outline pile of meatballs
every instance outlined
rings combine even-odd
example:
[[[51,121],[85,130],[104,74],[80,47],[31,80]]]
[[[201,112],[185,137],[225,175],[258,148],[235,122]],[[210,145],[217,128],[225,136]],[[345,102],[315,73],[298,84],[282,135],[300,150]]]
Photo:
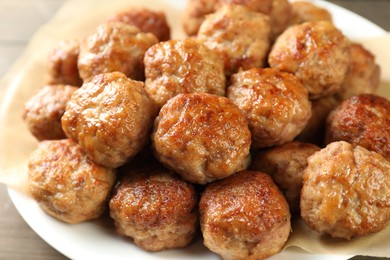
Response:
[[[170,29],[164,13],[139,7],[133,7],[115,14],[83,39],[70,39],[62,41],[50,51],[47,63],[46,85],[26,102],[23,117],[30,131],[40,142],[28,161],[29,186],[33,197],[47,214],[67,223],[78,223],[98,218],[107,210],[118,233],[149,252],[188,246],[199,231],[202,235],[205,246],[225,259],[264,259],[282,250],[291,233],[291,218],[300,218],[313,230],[333,237],[349,239],[385,229],[390,216],[390,101],[375,94],[379,84],[380,69],[370,51],[346,38],[333,24],[329,11],[307,2],[290,2],[283,0],[189,0],[183,15],[183,26],[188,38],[170,40]]]

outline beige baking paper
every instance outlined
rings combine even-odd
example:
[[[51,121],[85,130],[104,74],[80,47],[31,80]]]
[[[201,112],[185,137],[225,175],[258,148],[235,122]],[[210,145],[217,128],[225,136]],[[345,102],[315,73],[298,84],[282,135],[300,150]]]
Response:
[[[165,12],[172,29],[173,38],[183,38],[181,27],[181,15],[179,5],[184,5],[184,1],[138,0],[68,0],[53,19],[39,30],[32,39],[22,56],[18,60],[0,82],[0,95],[1,101],[0,106],[0,182],[19,190],[26,192],[26,160],[38,144],[28,131],[21,117],[24,104],[43,84],[46,57],[48,52],[58,40],[80,38],[85,36],[99,24],[116,12],[132,5],[143,5],[151,9],[160,10]],[[295,246],[316,254],[364,255],[377,256],[390,256],[390,227],[379,233],[348,241],[331,239],[327,236],[321,235],[310,230],[300,221],[293,221],[293,231],[286,247]],[[363,44],[375,54],[382,69],[382,83],[379,94],[390,98],[390,34],[374,39],[359,39]]]

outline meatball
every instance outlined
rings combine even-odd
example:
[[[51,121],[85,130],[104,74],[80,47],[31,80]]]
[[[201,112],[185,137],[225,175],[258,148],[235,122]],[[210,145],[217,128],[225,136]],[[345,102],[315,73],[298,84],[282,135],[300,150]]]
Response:
[[[117,72],[98,74],[90,82],[86,83],[74,93],[66,108],[66,110],[62,118],[62,125],[66,135],[78,142],[92,160],[101,165],[113,168],[120,166],[129,161],[149,140],[149,135],[153,125],[153,121],[156,113],[154,104],[145,91],[143,82],[135,81],[127,78],[123,73]]]
[[[330,112],[334,110],[339,104],[338,100],[333,96],[328,96],[311,101],[312,109],[312,115],[305,127],[302,131],[295,139],[295,140],[303,142],[318,144],[320,146],[322,146],[324,141],[326,125],[327,118]]]
[[[61,125],[61,118],[65,111],[66,106],[72,95],[78,88],[78,87],[66,85],[48,85],[43,87],[33,96],[26,102],[24,109],[23,118],[27,125],[29,130],[39,141],[46,140],[64,139],[66,137]]]
[[[280,71],[276,69],[268,68],[265,69],[255,68],[232,75],[231,80],[231,84],[227,90],[227,97],[231,99],[244,113],[248,119],[249,126],[252,136],[252,148],[259,148],[269,147],[275,145],[279,145],[293,140],[304,128],[311,116],[311,109],[307,91],[301,83],[298,78],[291,74]]]
[[[146,78],[145,85],[146,90],[154,100],[160,108],[171,98],[181,93],[204,92],[223,96],[225,95],[226,79],[224,73],[224,66],[223,61],[218,55],[198,41],[194,39],[189,38],[182,40],[173,40],[162,42],[151,47],[145,54],[144,62],[145,66],[145,74]]]
[[[200,26],[204,20],[206,15],[210,14],[216,11],[219,6],[219,0],[188,0],[183,16],[183,27],[186,34],[190,36],[196,35],[198,31]]]
[[[29,188],[32,195],[46,213],[62,221],[73,224],[98,218],[103,212],[106,206],[106,203],[116,179],[115,170],[100,166],[91,161],[83,151],[76,143],[69,139],[62,140],[53,140],[41,142],[31,156],[28,163]]]
[[[289,1],[287,0],[273,0],[272,3],[272,9],[270,14],[271,30],[271,39],[275,39],[289,26],[292,15],[292,7]]]
[[[62,40],[50,51],[48,55],[47,70],[46,80],[47,84],[64,84],[76,86],[81,86],[83,82],[79,74],[77,63],[80,51],[80,40]]]
[[[307,158],[321,149],[317,146],[309,143],[294,142],[290,142],[285,144],[278,146],[257,154],[253,160],[251,168],[254,170],[264,172],[270,175],[285,197],[289,205],[290,210],[292,213],[299,212],[300,198],[300,194],[303,183],[303,173],[307,166]]]
[[[359,145],[378,153],[390,160],[390,101],[383,97],[372,94],[362,94],[357,96],[353,96],[345,101],[329,115],[327,122],[326,134],[325,141],[327,144],[335,141],[345,141],[350,143],[353,145]]]
[[[236,72],[240,69],[249,69],[255,67],[260,67],[264,66],[266,57],[268,53],[270,45],[270,22],[268,16],[260,13],[253,12],[244,6],[238,5],[225,5],[216,12],[208,16],[202,24],[198,33],[198,37],[204,44],[215,52],[224,59],[225,67],[225,74],[229,75]]]
[[[190,243],[194,236],[196,230],[198,217],[197,202],[197,195],[193,186],[183,180],[175,174],[158,165],[152,164],[151,166],[143,167],[136,169],[129,170],[122,179],[119,185],[116,189],[109,203],[110,211],[110,215],[114,220],[116,229],[119,234],[133,238],[136,244],[146,250],[151,251],[160,251],[166,249],[184,247]]]
[[[273,5],[273,0],[219,0],[219,2],[222,6],[227,5],[239,5],[244,6],[248,8],[253,11],[263,13],[268,15],[271,13]]]
[[[165,41],[170,39],[170,28],[167,23],[166,18],[164,13],[159,11],[153,11],[146,8],[140,7],[133,7],[126,11],[121,12],[110,18],[109,21],[113,21],[122,22],[138,27],[142,32],[154,34],[160,41]]]
[[[214,252],[220,255],[224,259],[264,259],[279,252],[283,247],[287,240],[291,231],[290,214],[287,202],[277,187],[273,182],[269,175],[261,172],[247,171],[241,171],[234,175],[222,180],[209,184],[206,188],[201,197],[199,206],[201,230],[204,238],[204,245]]]
[[[154,130],[152,137],[152,141],[156,157],[166,166],[179,174],[186,180],[196,183],[204,184],[211,181],[224,178],[248,166],[250,158],[249,152],[251,140],[246,118],[237,106],[227,98],[205,93],[193,93],[189,94],[180,94],[170,100],[164,105],[155,121]]]
[[[157,38],[151,33],[142,33],[137,27],[120,22],[108,22],[100,26],[81,43],[78,64],[79,72],[81,77],[84,81],[88,81],[94,76],[101,73],[113,72],[118,71],[135,80],[144,80],[144,67],[143,62],[144,54],[148,48],[158,42]]]
[[[331,22],[324,21],[318,22],[309,22],[290,27],[278,37],[269,55],[269,63],[271,67],[295,74],[303,83],[308,90],[311,99],[315,99],[336,93],[340,88],[346,73],[350,59],[350,52],[349,50],[350,44],[348,40]]]
[[[375,93],[379,86],[380,80],[380,68],[378,64],[376,64],[374,55],[370,51],[366,49],[360,44],[356,43],[352,43],[350,49],[351,56],[351,60],[349,66],[346,76],[337,95],[340,100],[344,100],[352,96],[361,94],[366,93]]]
[[[379,231],[385,227],[390,218],[390,163],[377,153],[358,146],[354,147],[347,142],[339,141],[330,144],[325,148],[308,158],[308,166],[304,173],[304,182],[301,194],[301,216],[308,226],[318,232],[326,233],[334,237],[350,239],[352,237]]]
[[[320,21],[327,21],[332,22],[332,15],[327,10],[312,3],[303,1],[294,1],[291,3],[292,9],[292,14],[291,23],[292,25],[296,24],[300,24],[305,22]]]

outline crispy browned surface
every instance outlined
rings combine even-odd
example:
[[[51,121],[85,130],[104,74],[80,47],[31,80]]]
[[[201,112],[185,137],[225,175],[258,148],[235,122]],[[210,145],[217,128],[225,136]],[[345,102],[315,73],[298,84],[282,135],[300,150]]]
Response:
[[[73,86],[65,85],[48,85],[43,87],[25,103],[23,118],[32,134],[39,140],[49,140],[62,139],[66,138],[65,134],[62,129],[61,122],[61,118],[64,114],[67,103],[71,98],[72,94],[79,88]]]
[[[119,13],[109,19],[109,21],[116,21],[123,22],[127,24],[133,25],[139,28],[142,32],[154,34],[160,41],[165,41],[170,39],[170,28],[167,23],[165,15],[163,12],[150,10],[146,8],[140,7],[133,7],[125,11]]]
[[[203,184],[218,179],[224,178],[247,167],[250,157],[249,151],[251,140],[246,118],[237,106],[227,98],[204,93],[193,93],[191,94],[180,94],[168,101],[161,109],[159,115],[156,119],[152,139],[156,156],[161,162],[178,173],[185,179],[192,182]]]
[[[257,148],[267,147],[285,143],[291,141],[303,130],[311,115],[311,108],[306,89],[294,75],[269,68],[263,69],[255,68],[250,70],[237,73],[231,76],[231,85],[227,90],[227,95],[244,113],[247,117],[252,136],[252,147]]]
[[[224,59],[225,65],[225,74],[229,75],[238,71],[240,68],[247,69],[264,66],[266,57],[270,46],[270,21],[268,16],[264,14],[252,11],[244,6],[238,5],[225,5],[214,13],[206,17],[199,30],[198,35],[198,39],[204,42],[206,46],[213,50]]]
[[[327,233],[334,237],[347,238],[379,231],[385,227],[390,217],[390,163],[380,155],[359,146],[355,147],[344,141],[331,143],[325,148],[308,158],[308,166],[304,174],[304,183],[301,194],[301,215],[308,226],[317,231]]]
[[[350,44],[348,40],[332,23],[325,21],[308,22],[290,27],[279,36],[273,46],[268,58],[269,66],[288,72],[295,74],[302,82],[309,92],[310,98],[315,99],[336,93],[340,88],[346,73],[350,59],[350,52],[349,50]]]
[[[340,103],[334,96],[327,96],[319,99],[311,100],[312,110],[312,115],[302,132],[297,136],[295,140],[303,142],[312,143],[316,144],[322,147],[324,144],[325,133],[326,125],[326,121],[328,116],[330,112],[336,108]]]
[[[271,31],[271,35],[272,39],[276,39],[276,37],[280,35],[289,25],[292,17],[292,7],[289,1],[287,0],[272,0],[272,9],[270,13]]]
[[[90,220],[99,217],[105,208],[108,197],[115,182],[116,178],[115,170],[99,166],[91,161],[76,143],[68,139],[63,140],[49,141],[41,142],[30,158],[28,163],[29,171],[29,184],[31,193],[34,199],[38,202],[42,209],[50,215],[62,221],[69,223],[77,223]]]
[[[291,3],[292,9],[292,16],[291,23],[292,25],[296,24],[300,24],[305,22],[314,21],[327,21],[332,22],[332,17],[328,10],[325,9],[314,4],[309,2],[299,1],[294,1]]]
[[[219,0],[189,0],[183,14],[183,27],[186,34],[190,36],[196,35],[198,31],[200,26],[204,20],[206,15],[215,12],[218,6]]]
[[[151,47],[145,54],[144,62],[145,66],[145,88],[160,108],[171,98],[180,93],[202,92],[219,95],[223,96],[225,94],[226,80],[224,73],[224,66],[222,58],[215,53],[200,42],[191,38],[181,40],[173,40],[162,42]]]
[[[377,152],[389,160],[390,160],[390,101],[383,97],[372,94],[362,94],[357,96],[353,96],[345,101],[335,110],[329,115],[327,125],[325,142],[328,143],[341,140],[346,141],[354,145],[359,145],[373,151]]]
[[[196,231],[198,215],[197,206],[198,199],[194,188],[191,184],[187,183],[175,174],[158,165],[150,165],[150,166],[129,170],[122,179],[119,186],[116,189],[109,203],[111,216],[114,220],[117,232],[122,235],[132,237],[135,243],[146,250],[153,251],[160,251],[165,249],[183,247],[190,243]]]
[[[50,51],[48,55],[46,80],[47,84],[66,84],[76,86],[81,86],[83,81],[80,77],[77,65],[80,49],[80,40],[62,40]]]
[[[202,195],[199,206],[200,213],[201,227],[205,245],[211,250],[219,254],[225,259],[262,259],[270,256],[280,251],[290,235],[290,214],[287,202],[277,187],[273,182],[270,176],[264,173],[251,171],[242,171],[223,180],[212,183],[208,185]]]
[[[148,141],[155,114],[155,106],[153,102],[149,97],[143,87],[143,82],[134,81],[126,77],[123,73],[117,72],[112,72],[98,75],[75,92],[68,104],[64,115],[62,118],[62,124],[65,134],[70,138],[75,139],[87,153],[90,158],[97,163],[105,166],[114,168],[124,164],[132,158]]]
[[[376,64],[374,55],[370,51],[366,49],[360,44],[356,43],[352,43],[350,50],[351,54],[351,58],[347,73],[345,78],[342,84],[341,88],[337,94],[337,97],[342,100],[344,100],[354,95],[357,95],[365,93],[375,93],[379,86],[380,80],[380,68],[378,64]]]
[[[158,42],[157,38],[151,33],[142,33],[137,27],[120,22],[108,22],[101,25],[97,28],[81,43],[78,64],[79,72],[81,77],[84,81],[88,81],[94,76],[101,73],[112,72],[118,71],[135,80],[142,80],[144,77],[144,69],[143,62],[144,54],[148,48]]]
[[[299,212],[300,197],[300,193],[303,183],[303,172],[307,166],[307,158],[315,152],[320,150],[320,148],[313,144],[297,142],[290,142],[288,143],[274,147],[262,153],[257,154],[253,159],[251,169],[264,172],[270,175],[285,197],[288,203],[291,212]]]

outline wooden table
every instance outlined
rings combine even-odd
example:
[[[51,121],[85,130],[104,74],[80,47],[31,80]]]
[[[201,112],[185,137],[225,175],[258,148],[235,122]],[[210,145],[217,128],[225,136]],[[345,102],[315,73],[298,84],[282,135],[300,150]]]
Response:
[[[59,8],[64,0],[0,0],[0,77],[3,76],[9,67],[23,51],[30,38],[41,25],[50,20],[52,16]],[[18,259],[43,260],[68,259],[58,252],[36,235],[20,216],[14,207],[8,196],[6,188],[0,184],[0,259],[10,259],[14,260]],[[333,2],[349,9],[372,21],[388,31],[390,30],[390,0],[333,0]],[[374,259],[366,257],[355,257],[352,259]]]

